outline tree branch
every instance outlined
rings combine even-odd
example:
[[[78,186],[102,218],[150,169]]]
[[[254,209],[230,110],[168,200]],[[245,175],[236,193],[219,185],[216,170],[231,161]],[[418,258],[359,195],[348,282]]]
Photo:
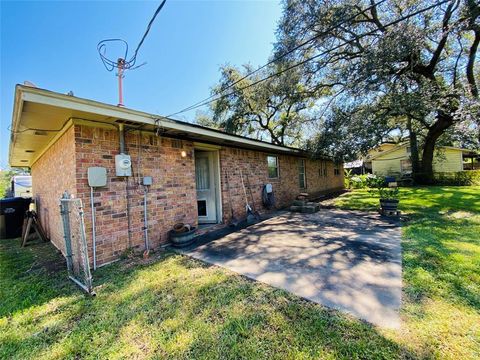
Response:
[[[385,28],[381,22],[380,22],[377,11],[377,6],[373,6],[374,4],[375,3],[374,0],[370,0],[370,4],[374,7],[372,7],[370,11],[372,18],[373,21],[380,31],[385,32]]]
[[[475,30],[475,37],[473,42],[470,48],[468,61],[466,69],[467,80],[470,86],[470,92],[474,97],[478,98],[479,94],[474,73],[474,66],[476,55],[480,41],[480,27]]]
[[[457,82],[457,73],[458,65],[462,55],[463,51],[463,45],[460,37],[457,37],[457,41],[459,46],[459,52],[454,65],[452,80],[452,84],[455,89]]]
[[[426,68],[428,72],[433,74],[436,66],[438,64],[441,54],[445,47],[448,38],[449,32],[449,23],[452,15],[458,6],[460,2],[456,1],[450,3],[447,8],[444,15],[442,23],[442,36],[435,50],[429,63]]]

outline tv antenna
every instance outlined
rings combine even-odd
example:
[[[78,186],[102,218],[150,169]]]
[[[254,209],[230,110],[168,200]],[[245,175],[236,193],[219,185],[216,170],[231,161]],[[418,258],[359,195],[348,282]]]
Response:
[[[123,79],[125,76],[125,71],[136,69],[146,64],[146,62],[136,66],[138,52],[150,30],[151,27],[156,17],[167,1],[163,0],[158,7],[147,26],[146,30],[133,54],[130,58],[128,53],[129,49],[128,44],[125,40],[119,38],[107,39],[100,41],[97,45],[97,50],[106,70],[110,72],[116,69],[116,74],[118,78],[118,93],[119,99],[118,106],[123,107]],[[122,55],[115,60],[106,56],[106,49],[108,44],[117,44],[124,48]]]

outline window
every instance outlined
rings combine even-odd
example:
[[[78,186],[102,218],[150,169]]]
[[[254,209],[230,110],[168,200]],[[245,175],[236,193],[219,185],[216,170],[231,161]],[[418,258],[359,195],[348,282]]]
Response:
[[[209,172],[210,174],[209,165],[209,159],[206,157],[198,157],[195,161],[195,168],[196,186],[196,190],[209,190],[210,188],[210,179]]]
[[[335,176],[339,176],[340,174],[340,170],[338,166],[339,165],[335,165],[334,170],[334,174]]]
[[[327,165],[326,161],[321,161],[320,164],[319,172],[319,176],[321,176],[326,177],[327,175]]]
[[[406,148],[406,152],[409,156],[411,153],[411,147],[407,146]]]
[[[401,171],[402,174],[408,174],[412,173],[412,165],[411,160],[407,159],[400,161]]]
[[[182,140],[176,139],[172,139],[171,142],[173,148],[179,148],[179,149],[183,148],[183,145]]]
[[[299,186],[301,189],[305,189],[306,187],[306,177],[305,164],[305,160],[303,159],[299,159],[298,167],[299,173]]]
[[[267,156],[268,176],[270,178],[278,178],[278,173],[279,175],[278,168],[278,157],[276,156]]]

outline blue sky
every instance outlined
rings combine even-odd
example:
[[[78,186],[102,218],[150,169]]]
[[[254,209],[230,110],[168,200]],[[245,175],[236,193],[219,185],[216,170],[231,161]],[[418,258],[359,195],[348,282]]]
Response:
[[[42,88],[64,93],[71,90],[77,96],[117,105],[117,80],[113,72],[107,72],[100,61],[96,48],[98,41],[107,38],[124,38],[134,50],[160,1],[57,1],[47,2],[1,1],[0,112],[1,129],[0,168],[7,166],[9,134],[13,104],[14,86],[27,80]],[[268,60],[275,37],[276,24],[281,14],[281,7],[278,1],[193,1],[167,0],[166,5],[158,16],[138,55],[138,63],[147,62],[145,66],[127,73],[124,82],[124,102],[127,107],[154,113],[166,115],[177,111],[210,95],[210,89],[219,79],[219,66],[226,63],[237,65],[245,63],[260,65]],[[179,118],[187,121],[195,118],[195,110]],[[113,48],[107,54],[115,58],[119,55]]]

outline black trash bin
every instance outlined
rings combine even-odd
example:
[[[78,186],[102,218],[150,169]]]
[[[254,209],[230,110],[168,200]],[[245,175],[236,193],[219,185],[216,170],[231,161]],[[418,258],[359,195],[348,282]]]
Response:
[[[31,198],[14,197],[16,198],[6,198],[0,200],[0,215],[4,216],[5,226],[5,238],[14,238],[22,236],[22,230],[23,222],[25,214],[28,209],[31,202]]]

